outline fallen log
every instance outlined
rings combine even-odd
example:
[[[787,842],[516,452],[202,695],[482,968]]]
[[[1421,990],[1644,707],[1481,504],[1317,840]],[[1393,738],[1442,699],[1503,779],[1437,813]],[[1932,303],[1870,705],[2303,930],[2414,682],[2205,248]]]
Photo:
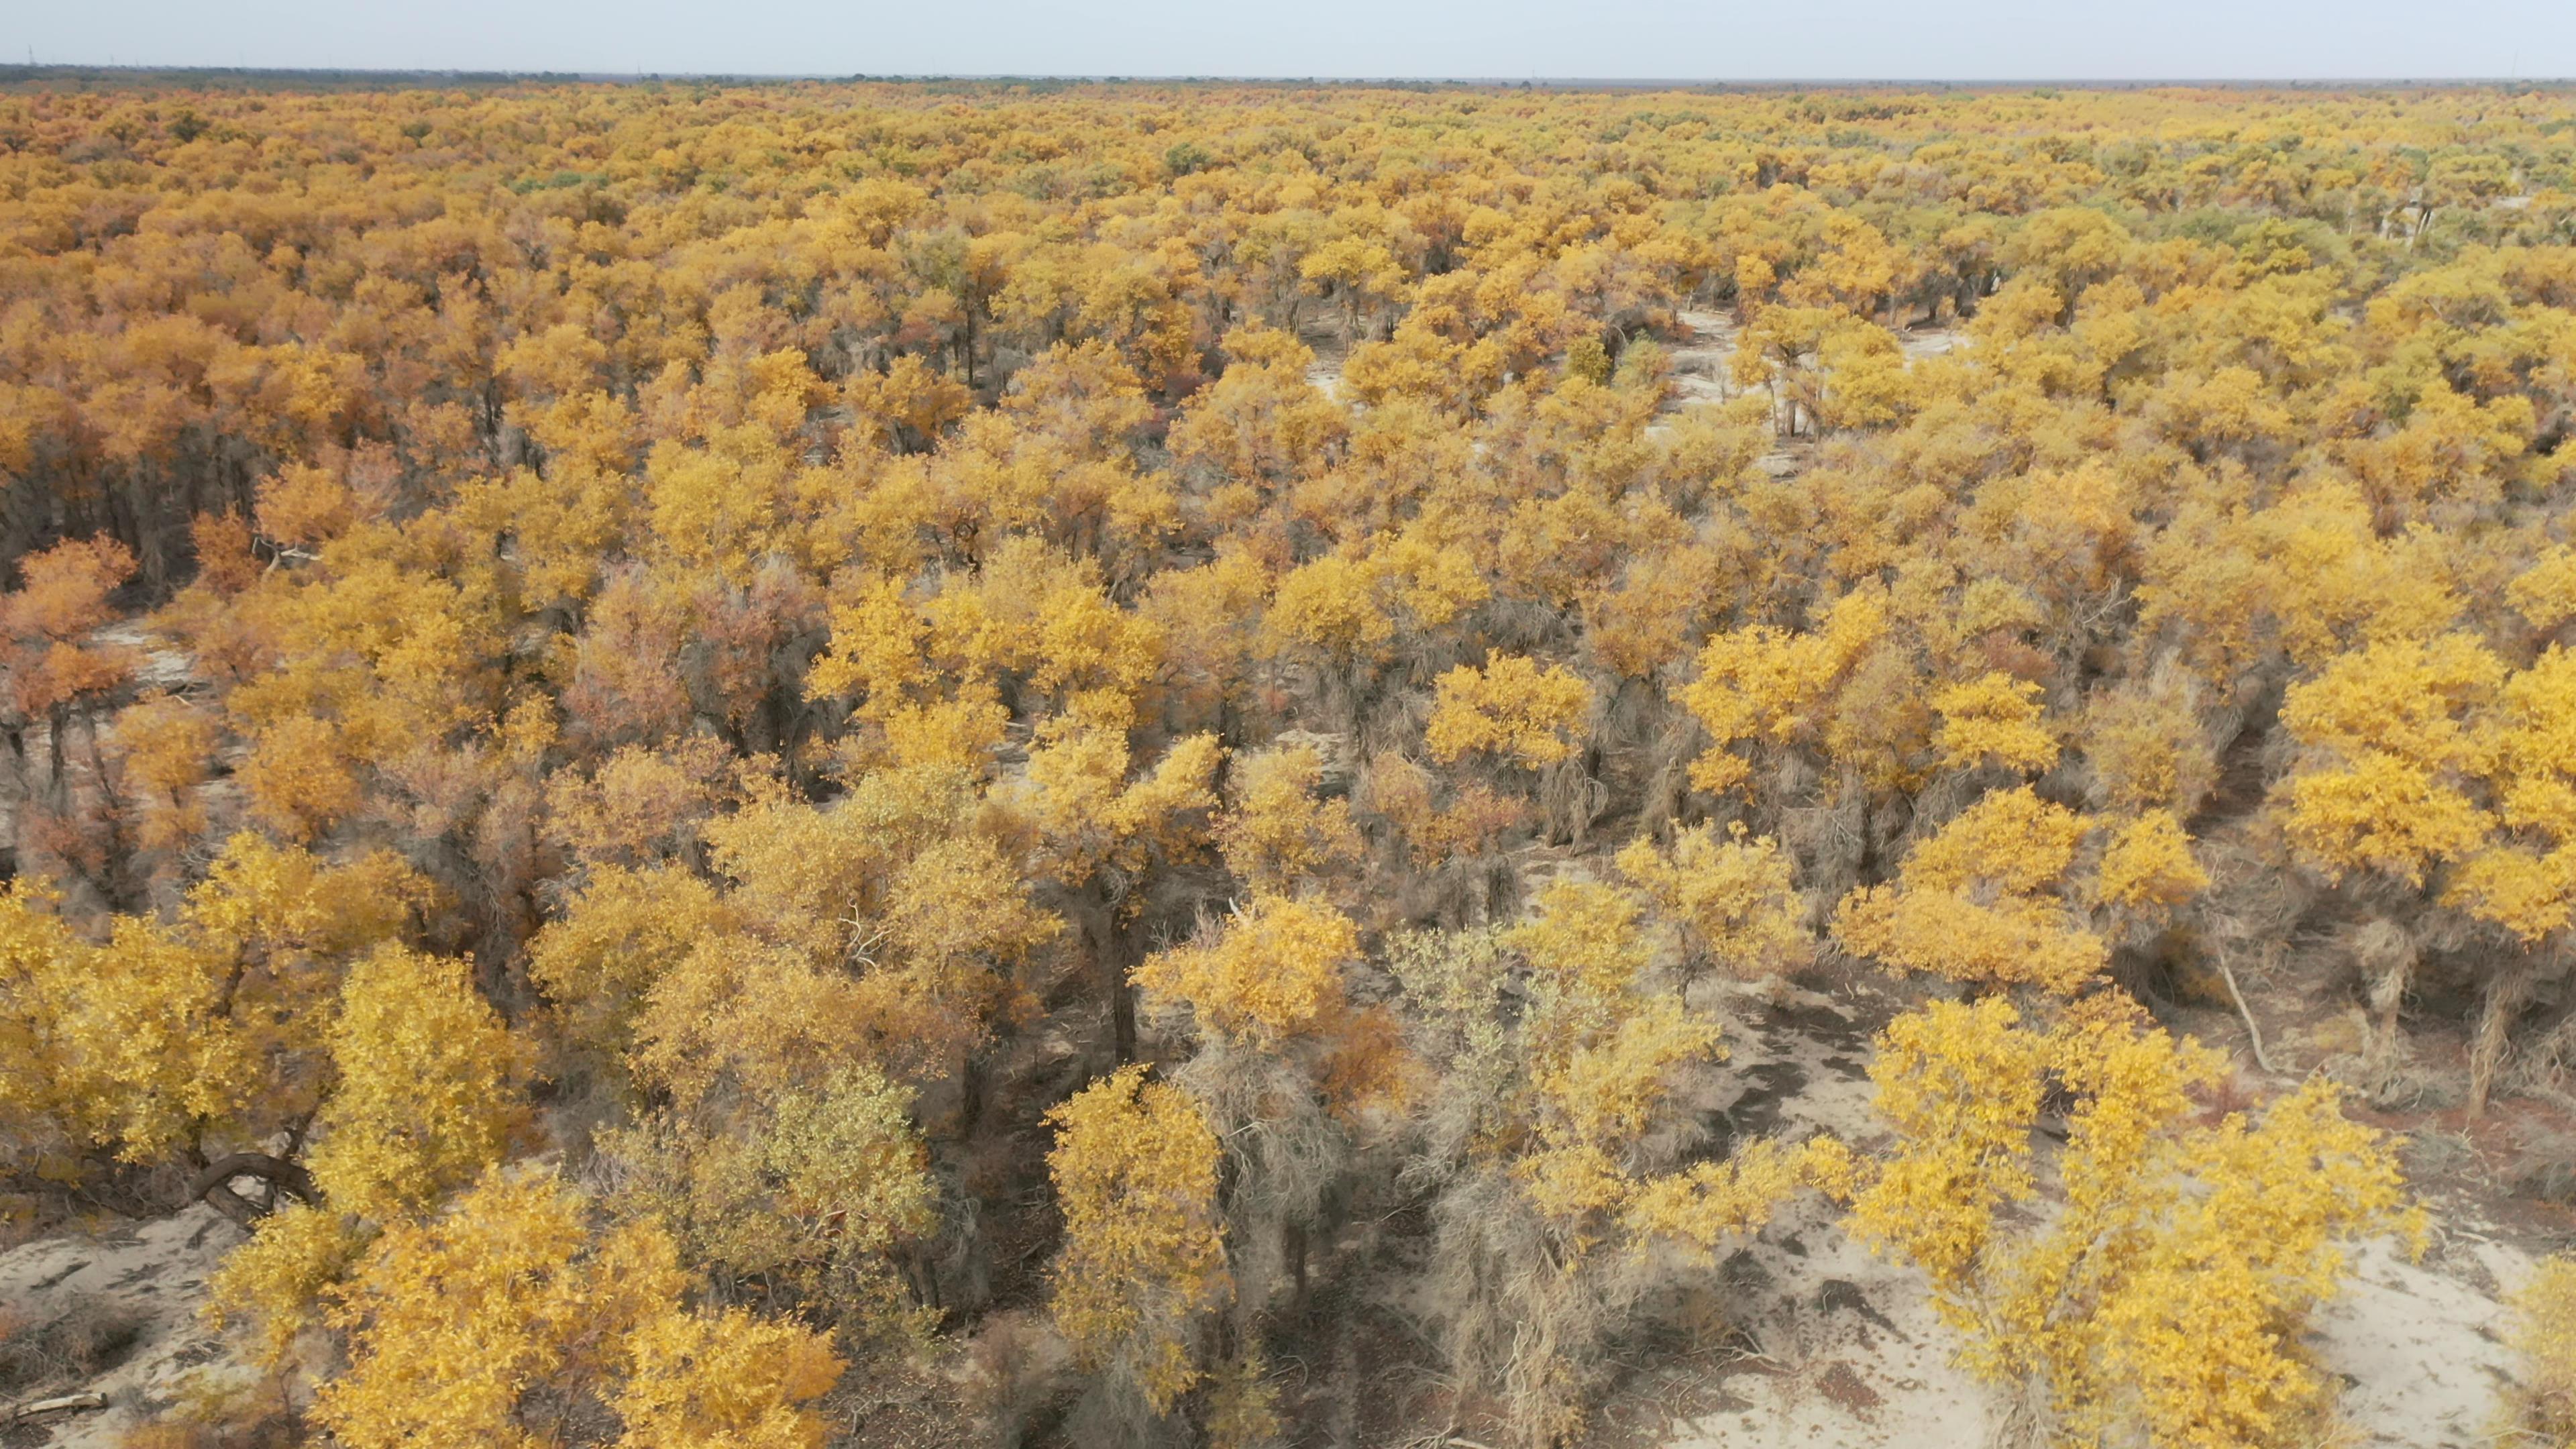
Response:
[[[0,1422],[14,1426],[28,1424],[63,1415],[104,1410],[109,1405],[106,1396],[95,1391],[30,1401],[12,1408]]]

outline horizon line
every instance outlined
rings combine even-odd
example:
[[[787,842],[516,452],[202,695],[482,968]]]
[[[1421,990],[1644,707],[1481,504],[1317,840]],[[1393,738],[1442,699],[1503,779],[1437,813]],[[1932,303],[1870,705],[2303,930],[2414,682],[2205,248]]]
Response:
[[[318,78],[344,77],[605,83],[1021,84],[1359,86],[1441,86],[1573,89],[1771,89],[1816,88],[1938,89],[2061,88],[2111,90],[2203,87],[2240,88],[2560,87],[2576,83],[2576,76],[2145,77],[1737,77],[1388,75],[1309,76],[1204,72],[1144,73],[942,72],[811,72],[510,69],[485,67],[202,65],[34,61],[0,63],[0,84],[57,78],[171,76]]]

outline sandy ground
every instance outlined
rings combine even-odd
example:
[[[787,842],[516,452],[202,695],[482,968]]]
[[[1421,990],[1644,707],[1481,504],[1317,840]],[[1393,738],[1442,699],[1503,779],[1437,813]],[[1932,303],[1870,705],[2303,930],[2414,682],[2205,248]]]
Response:
[[[2516,1249],[2454,1235],[2419,1264],[2409,1263],[2392,1243],[2372,1243],[2356,1258],[2353,1277],[2342,1295],[2319,1311],[2319,1338],[2325,1363],[2346,1377],[2341,1411],[2366,1445],[2465,1447],[2489,1444],[2498,1387],[2512,1381],[2510,1360],[2501,1342],[2504,1310],[2496,1295],[2521,1282],[2531,1260]]]
[[[1731,319],[1721,313],[1684,311],[1677,315],[1690,332],[1690,338],[1671,347],[1669,354],[1675,406],[1689,406],[1723,402],[1734,394],[1728,370],[1736,347],[1737,330]]]
[[[1744,1325],[1761,1354],[1713,1371],[1723,1391],[1721,1407],[1676,1417],[1663,1441],[1674,1449],[1845,1446],[1967,1446],[1979,1443],[1987,1429],[1986,1392],[1952,1363],[1957,1341],[1935,1318],[1921,1273],[1874,1257],[1835,1227],[1830,1207],[1809,1201],[1778,1220],[1727,1267],[1757,1306]],[[1886,1016],[1895,1004],[1876,996],[1828,996],[1789,989],[1727,1003],[1729,1068],[1750,1086],[1726,1114],[1730,1129],[1745,1136],[1775,1134],[1795,1138],[1822,1129],[1849,1137],[1870,1131],[1869,1024]]]
[[[83,1382],[30,1384],[21,1399],[37,1399],[79,1390],[105,1394],[109,1408],[56,1420],[43,1435],[12,1435],[11,1445],[50,1445],[60,1449],[113,1449],[129,1431],[193,1389],[245,1384],[255,1376],[227,1354],[224,1344],[198,1317],[208,1274],[243,1235],[210,1209],[198,1204],[174,1216],[98,1236],[60,1236],[37,1241],[0,1255],[0,1308],[32,1332],[77,1311],[131,1314],[140,1331],[101,1373]]]

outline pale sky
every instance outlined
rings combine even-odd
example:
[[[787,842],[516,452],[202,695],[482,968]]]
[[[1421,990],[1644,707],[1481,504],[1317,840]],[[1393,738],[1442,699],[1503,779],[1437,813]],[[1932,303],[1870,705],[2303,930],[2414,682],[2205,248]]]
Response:
[[[1310,0],[1289,4],[1186,0],[402,0],[0,0],[0,62],[92,64],[683,73],[1553,78],[2011,80],[2576,78],[2576,0],[1821,0]]]

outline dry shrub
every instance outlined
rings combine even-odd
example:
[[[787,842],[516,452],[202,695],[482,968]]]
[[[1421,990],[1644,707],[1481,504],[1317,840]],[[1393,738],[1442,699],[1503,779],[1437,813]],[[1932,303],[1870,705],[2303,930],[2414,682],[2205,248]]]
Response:
[[[992,1314],[964,1350],[958,1371],[964,1403],[976,1443],[988,1449],[1015,1449],[1033,1436],[1050,1406],[1061,1399],[1070,1383],[1071,1353],[1068,1343],[1040,1316],[1013,1310]]]
[[[1606,788],[1585,770],[1580,753],[1547,769],[1540,778],[1540,804],[1548,840],[1569,843],[1579,848],[1587,843],[1591,826],[1608,809],[1609,797]]]
[[[1229,1268],[1235,1280],[1237,1330],[1245,1330],[1297,1268],[1290,1260],[1291,1243],[1328,1226],[1328,1200],[1344,1180],[1355,1156],[1350,1126],[1319,1100],[1303,1065],[1263,1051],[1244,1049],[1211,1034],[1196,1056],[1176,1070],[1172,1079],[1195,1098],[1224,1145],[1229,1161]]]
[[[2560,1126],[2525,1124],[2512,1133],[2515,1151],[2509,1177],[2514,1191],[2522,1196],[2553,1203],[2576,1202],[2576,1132]]]
[[[91,1301],[83,1302],[61,1316],[43,1322],[21,1315],[14,1330],[6,1320],[0,1320],[0,1395],[14,1395],[39,1386],[79,1383],[119,1364],[141,1338],[146,1319],[127,1306]]]
[[[117,1449],[291,1449],[309,1442],[297,1417],[285,1408],[273,1382],[252,1393],[232,1396],[221,1402],[186,1403],[161,1420],[126,1430]]]
[[[2562,1098],[2567,1092],[2571,1070],[2576,1070],[2576,1012],[2563,1013],[2545,1029],[2534,1033],[2518,1047],[2505,1067],[2501,1082],[2505,1092]]]

